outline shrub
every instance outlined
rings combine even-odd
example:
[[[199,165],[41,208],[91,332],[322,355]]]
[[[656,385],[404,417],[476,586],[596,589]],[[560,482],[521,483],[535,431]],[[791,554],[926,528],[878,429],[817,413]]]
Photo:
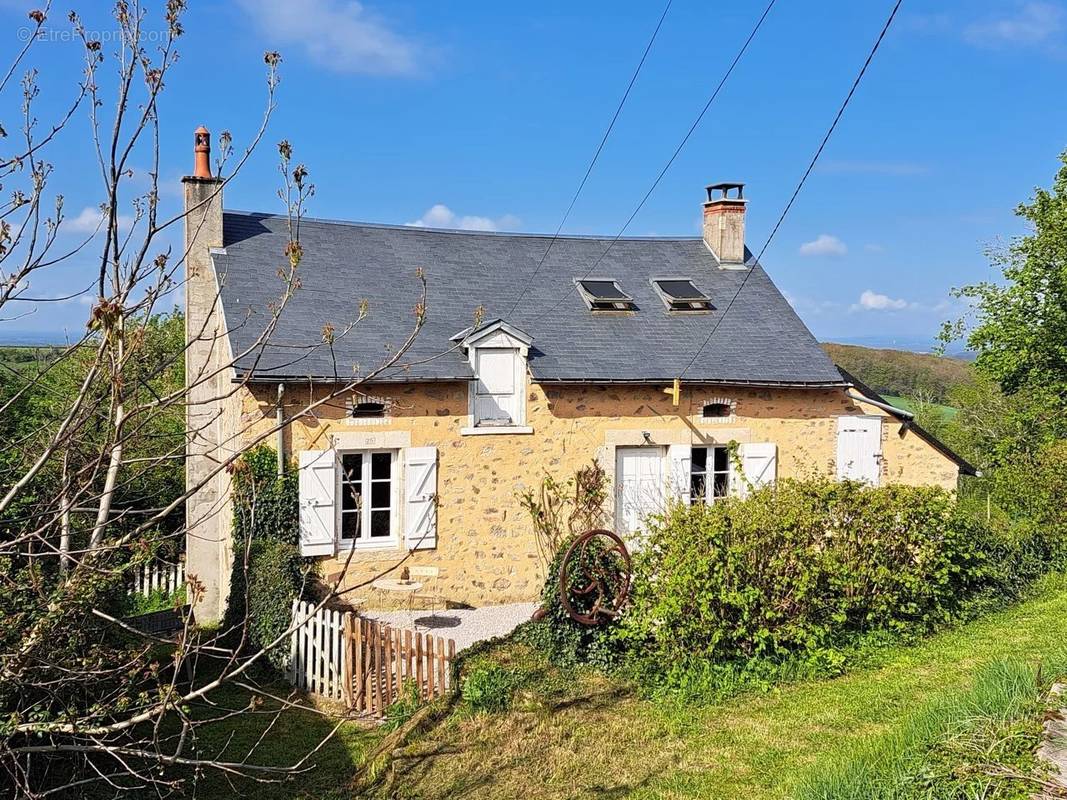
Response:
[[[298,548],[292,544],[275,540],[267,539],[253,541],[250,550],[248,578],[248,638],[257,649],[269,644],[287,629],[291,622],[292,602],[297,595],[303,579],[302,560]],[[290,648],[284,645],[272,649],[267,656],[271,663],[281,669],[287,668]]]
[[[287,628],[291,620],[291,603],[300,594],[304,581],[304,573],[298,547],[298,472],[292,464],[283,477],[277,477],[277,452],[268,446],[260,445],[243,454],[235,464],[233,475],[233,521],[234,559],[225,627],[237,630],[248,621],[247,640],[256,648],[266,645]],[[269,654],[270,662],[281,668],[287,665],[288,649],[280,646]]]
[[[816,651],[832,644],[841,634],[881,630],[928,630],[957,616],[964,599],[999,579],[989,532],[960,510],[949,493],[939,489],[898,486],[870,488],[851,482],[786,480],[758,490],[746,499],[676,508],[650,525],[647,540],[636,557],[632,604],[618,633],[633,646],[650,645],[670,662],[696,657],[722,661],[788,657],[791,653]]]
[[[525,624],[516,633],[518,640],[533,647],[546,655],[553,664],[565,667],[586,664],[602,667],[610,667],[617,663],[621,650],[615,635],[616,623],[590,626],[581,625],[570,618],[560,599],[559,572],[566,551],[574,537],[563,542],[548,567],[546,580],[542,591],[541,606],[545,615],[539,620]],[[591,548],[591,558],[598,557],[595,549]],[[612,562],[606,562],[605,567],[610,569]]]
[[[550,563],[573,537],[589,529],[604,527],[607,521],[604,505],[607,495],[607,477],[601,466],[595,462],[579,469],[569,478],[561,482],[546,474],[536,492],[528,489],[518,494],[519,503],[528,513],[534,528],[539,551],[543,562]]]
[[[510,706],[513,694],[519,682],[519,677],[514,672],[499,664],[488,663],[472,669],[462,682],[461,691],[463,702],[467,709],[474,713],[484,712],[490,713],[507,711]]]
[[[413,679],[405,679],[397,700],[387,707],[385,711],[385,719],[383,727],[387,731],[393,731],[404,725],[416,712],[422,704],[419,687]]]

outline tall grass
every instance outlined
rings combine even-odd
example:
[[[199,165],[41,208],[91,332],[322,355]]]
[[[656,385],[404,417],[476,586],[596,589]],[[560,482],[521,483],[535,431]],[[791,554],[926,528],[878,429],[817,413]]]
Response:
[[[997,763],[1025,770],[1034,766],[1033,752],[1036,747],[1042,711],[1047,700],[1048,678],[1067,673],[1067,651],[1062,651],[1038,666],[1015,659],[992,662],[980,669],[970,690],[940,697],[907,719],[901,726],[874,739],[856,751],[827,753],[802,779],[795,794],[796,800],[893,800],[971,797],[1025,797],[1035,788],[1018,786],[1002,792],[989,767]],[[964,785],[971,781],[973,792]]]

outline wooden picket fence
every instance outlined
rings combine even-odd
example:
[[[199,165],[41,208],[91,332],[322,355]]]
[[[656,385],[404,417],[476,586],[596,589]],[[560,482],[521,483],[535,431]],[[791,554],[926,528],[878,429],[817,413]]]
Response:
[[[290,644],[290,676],[292,684],[301,690],[333,700],[343,701],[346,695],[343,684],[343,677],[345,673],[343,637],[345,618],[349,613],[324,608],[314,612],[315,604],[294,600],[292,615],[293,624],[299,624],[292,634]]]
[[[293,685],[312,694],[343,702],[349,710],[381,718],[388,707],[400,697],[407,687],[413,685],[423,700],[433,699],[453,690],[452,668],[456,653],[455,641],[408,629],[397,628],[347,612],[324,609],[312,614],[315,604],[293,601],[293,621],[301,623],[291,638],[290,675]]]
[[[142,565],[134,574],[130,584],[127,588],[128,595],[141,595],[146,596],[156,591],[162,591],[169,596],[185,585],[185,565],[183,560],[175,562],[153,561]]]

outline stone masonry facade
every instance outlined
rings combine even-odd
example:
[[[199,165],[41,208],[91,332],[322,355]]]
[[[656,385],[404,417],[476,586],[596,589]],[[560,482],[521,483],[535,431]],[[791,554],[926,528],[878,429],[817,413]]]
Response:
[[[545,473],[562,480],[596,459],[613,479],[616,446],[766,442],[777,443],[779,478],[835,473],[837,416],[862,414],[883,416],[882,482],[956,487],[958,466],[912,432],[900,433],[900,422],[874,407],[850,399],[843,389],[768,389],[684,386],[679,409],[658,386],[558,385],[528,384],[528,421],[533,434],[462,435],[459,430],[469,424],[467,383],[376,385],[371,394],[390,403],[390,416],[370,423],[350,419],[344,400],[335,400],[294,421],[285,431],[285,448],[292,459],[298,451],[330,448],[436,446],[439,452],[438,495],[438,543],[435,549],[415,552],[405,565],[424,564],[440,567],[439,592],[450,601],[478,605],[535,600],[541,591],[543,573],[532,525],[516,498],[523,489],[535,488]],[[273,425],[276,397],[274,385],[243,387],[241,425],[247,440],[261,435]],[[349,563],[344,585],[355,585],[396,563],[404,553],[400,544],[396,549],[357,551]],[[726,423],[706,421],[699,414],[707,397],[730,399],[735,412]],[[291,415],[323,395],[290,386],[286,392],[286,412]],[[337,572],[344,561],[324,558],[324,573]]]

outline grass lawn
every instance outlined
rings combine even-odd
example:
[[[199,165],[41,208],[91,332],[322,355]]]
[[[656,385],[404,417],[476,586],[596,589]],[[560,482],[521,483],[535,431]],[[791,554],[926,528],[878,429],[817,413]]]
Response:
[[[876,663],[838,678],[784,686],[770,694],[741,696],[717,706],[674,705],[640,699],[595,674],[554,682],[549,701],[532,696],[518,698],[518,709],[505,714],[452,717],[406,749],[384,774],[381,795],[406,798],[677,798],[788,798],[806,770],[852,753],[865,738],[897,727],[925,703],[941,695],[967,688],[978,666],[1005,656],[1036,660],[1063,650],[1067,641],[1067,578],[1055,577],[1032,599],[911,647],[893,647],[878,654]],[[283,786],[235,785],[236,793],[262,800],[284,797],[340,798],[365,749],[377,740],[377,734],[350,723],[315,757],[316,769]],[[330,726],[324,718],[309,712],[287,712],[268,736],[257,759],[289,763],[315,743]],[[253,743],[266,723],[266,716],[241,721],[227,752],[236,755]],[[228,783],[212,778],[197,794],[206,798],[234,796]],[[212,743],[222,743],[231,732],[215,730]]]
[[[314,711],[288,710],[277,716],[278,703],[266,699],[260,710],[239,717],[239,724],[222,723],[203,726],[198,742],[201,756],[223,761],[238,762],[246,759],[255,764],[291,766],[319,745],[337,723]],[[378,741],[379,733],[358,723],[345,723],[309,761],[310,768],[284,783],[262,783],[244,779],[235,779],[213,770],[207,770],[197,784],[196,796],[202,798],[248,797],[257,800],[280,800],[284,798],[304,798],[320,800],[349,797],[345,790],[354,773],[364,750]],[[245,707],[249,695],[241,689],[228,687],[210,696],[216,707],[211,713],[216,716],[220,708],[235,709]],[[285,697],[292,690],[285,682],[277,682],[264,688],[276,696]]]
[[[689,798],[789,797],[804,771],[817,763],[852,752],[862,739],[900,724],[921,705],[939,694],[966,688],[979,664],[1009,656],[1036,660],[1062,649],[1067,638],[1067,581],[1058,577],[1036,598],[915,646],[889,649],[876,665],[836,679],[787,686],[769,695],[740,697],[715,707],[675,707],[612,694],[609,686],[592,682],[583,692],[555,706],[449,722],[420,742],[413,755],[398,762],[391,791],[400,797],[541,798]]]

